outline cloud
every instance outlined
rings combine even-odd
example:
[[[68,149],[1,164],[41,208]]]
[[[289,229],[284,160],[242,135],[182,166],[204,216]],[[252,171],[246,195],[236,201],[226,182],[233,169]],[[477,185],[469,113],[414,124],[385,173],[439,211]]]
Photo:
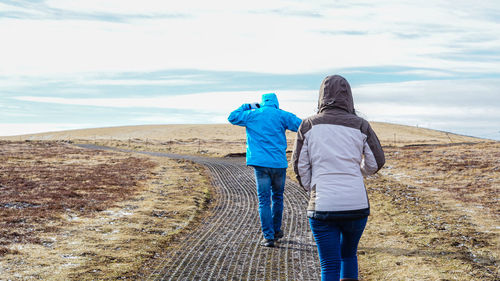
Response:
[[[49,7],[71,11],[82,11],[92,13],[100,12],[103,13],[112,13],[123,14],[140,13],[144,14],[165,13],[173,11],[192,14],[217,12],[226,11],[231,12],[246,11],[250,8],[262,9],[264,8],[273,9],[286,7],[291,5],[295,6],[299,4],[288,1],[275,1],[255,0],[245,6],[235,1],[227,0],[199,1],[195,0],[173,1],[151,0],[144,0],[140,2],[132,0],[108,0],[104,1],[96,0],[75,0],[71,1],[59,0],[49,0],[45,2]]]
[[[450,69],[463,72],[469,71],[499,73],[498,58],[494,61],[467,59],[467,55],[481,48],[500,49],[500,41],[496,30],[500,29],[500,23],[493,21],[479,8],[498,9],[494,4],[481,4],[480,8],[462,1],[452,8],[447,2],[433,1],[425,4],[409,2],[384,1],[370,2],[359,1],[342,5],[332,4],[327,1],[312,2],[288,1],[255,1],[242,5],[236,1],[181,1],[175,2],[155,1],[83,0],[67,1],[53,0],[40,4],[25,4],[17,6],[17,10],[32,11],[42,6],[44,13],[57,13],[56,17],[0,18],[2,42],[0,49],[0,74],[25,74],[30,75],[93,72],[151,71],[169,69],[195,69],[276,73],[302,73],[323,71],[334,68],[391,65],[423,68]],[[185,16],[166,18],[160,15],[183,15]],[[255,13],[255,11],[271,11],[271,13]],[[473,35],[477,40],[470,40]]]
[[[18,112],[2,112],[1,116],[4,117],[37,117],[37,115],[33,113],[26,113],[20,112],[16,111]],[[2,107],[1,104],[0,107]]]
[[[210,81],[197,80],[181,79],[150,80],[144,79],[104,79],[100,80],[96,80],[84,81],[83,84],[94,85],[119,85],[128,86],[151,85],[167,85],[174,86],[185,85],[208,84],[215,83]]]
[[[500,139],[500,134],[496,134],[500,128],[500,94],[500,79],[465,79],[463,80],[437,80],[365,84],[352,89],[356,108],[362,116],[370,120],[424,127],[475,136]]]
[[[92,124],[87,124],[77,123],[73,124],[69,123],[0,123],[0,136],[12,136],[24,134],[28,134],[46,132],[66,130],[77,129],[84,127],[92,127]]]
[[[500,113],[496,106],[485,107],[481,106],[468,107],[454,106],[443,106],[433,105],[433,106],[417,104],[418,105],[402,105],[398,103],[360,103],[356,108],[371,120],[390,120],[394,122],[399,119],[402,120],[410,118],[416,120],[421,120],[421,122],[445,122],[453,120],[460,120],[463,122],[476,122],[479,120],[496,120],[500,121]]]
[[[356,86],[352,88],[356,108],[361,116],[371,121],[379,121],[431,128],[471,135],[494,138],[497,136],[488,133],[496,129],[500,123],[499,96],[493,93],[498,92],[500,83],[494,79],[479,79],[475,80],[437,80],[383,83],[371,83]],[[101,114],[112,112],[113,116],[121,116],[119,120],[125,124],[194,123],[227,123],[227,114],[244,103],[259,101],[262,93],[272,91],[260,91],[214,92],[206,92],[177,95],[167,95],[135,97],[100,98],[78,98],[39,96],[29,96],[13,97],[17,102],[24,103],[71,106],[73,112],[79,112],[82,120],[86,120],[84,112],[94,112]],[[277,90],[281,108],[291,112],[302,118],[312,115],[316,112],[318,89],[309,90]],[[99,118],[111,121],[108,116]],[[98,125],[118,125],[105,123]],[[91,108],[100,108],[97,112]]]
[[[204,114],[211,113],[225,115],[238,107],[243,103],[260,102],[262,94],[267,91],[245,91],[243,92],[210,92],[179,95],[133,98],[72,98],[29,96],[14,97],[13,99],[20,101],[69,105],[91,106],[115,108],[158,108],[182,110],[188,110]],[[316,91],[300,91],[285,90],[277,93],[281,108],[286,110],[293,111],[298,115],[306,116],[312,114],[315,109],[315,100]]]
[[[73,109],[85,106],[116,109],[141,108],[189,110],[191,106],[200,113],[196,118],[208,111],[225,123],[224,112],[245,101],[258,100],[265,89],[283,91],[282,105],[304,117],[315,111],[317,90],[322,79],[326,74],[339,73],[353,78],[353,92],[361,110],[365,104],[369,118],[407,118],[408,122],[421,122],[426,113],[421,110],[439,106],[477,115],[477,109],[483,107],[488,111],[500,103],[498,99],[500,68],[500,21],[497,16],[500,11],[500,3],[496,1],[471,2],[466,0],[448,1],[443,0],[419,2],[386,0],[337,2],[327,0],[305,1],[258,0],[244,3],[228,0],[201,1],[121,0],[90,0],[0,1],[0,32],[2,39],[0,46],[0,99],[5,106],[12,102],[4,97],[23,96],[17,103],[62,106]],[[383,115],[383,111],[368,111],[378,103],[388,105],[397,104],[408,110],[392,116]],[[167,120],[167,116],[155,115],[160,120]],[[182,76],[195,72],[199,77]],[[434,116],[451,122],[446,116]]]
[[[116,2],[113,9],[101,9],[105,6],[110,7],[108,1],[98,1],[100,2],[89,1],[85,4],[98,4],[97,9],[87,9],[80,7],[78,1],[70,5],[60,1],[45,1],[41,2],[21,0],[16,2],[0,3],[0,18],[26,19],[49,20],[85,20],[111,22],[130,22],[139,19],[144,19],[157,18],[161,19],[178,18],[184,18],[186,15],[175,13],[168,13],[168,11],[149,10],[143,12],[137,8],[133,10],[120,10],[120,5]],[[119,4],[126,3],[124,1]],[[87,8],[92,7],[87,5]]]
[[[420,124],[432,128],[456,130],[457,120],[461,120],[462,127],[482,126],[483,129],[495,122],[500,123],[500,115],[499,111],[500,97],[494,93],[500,91],[498,80],[490,79],[456,81],[448,80],[436,80],[390,83],[374,83],[353,87],[355,106],[363,116],[370,120],[383,121],[413,125]],[[202,120],[220,120],[224,122],[227,114],[243,103],[247,103],[260,100],[261,94],[266,91],[241,91],[239,92],[210,92],[179,95],[132,98],[69,98],[24,96],[15,98],[16,100],[42,103],[117,108],[152,108],[178,110],[170,115],[143,115],[135,121],[157,121],[180,120]],[[317,103],[317,89],[309,90],[279,90],[278,94],[281,108],[294,113],[303,118],[315,114]],[[191,112],[188,115],[183,110]],[[446,129],[444,123],[449,125]]]
[[[26,1],[19,1],[15,2],[13,1],[9,1],[5,3],[0,2],[0,18],[4,17],[13,18],[33,17],[37,17],[41,16],[45,13],[37,9],[31,8],[29,3],[22,3]]]
[[[428,110],[433,107],[440,108],[440,112],[444,112],[443,116],[451,116],[459,108],[466,110],[475,110],[479,112],[483,109],[493,108],[497,109],[500,102],[500,84],[500,79],[466,79],[462,80],[433,80],[384,83],[369,83],[356,86],[352,88],[355,104],[373,104],[382,109],[373,115],[378,116],[383,113],[389,113],[394,108],[406,108],[396,114],[409,113],[412,107],[423,108]],[[16,100],[43,103],[121,108],[131,108],[135,107],[150,108],[190,109],[205,112],[227,112],[236,106],[246,102],[259,101],[262,93],[277,91],[281,106],[286,107],[303,115],[313,113],[316,108],[318,89],[312,89],[308,90],[264,89],[257,91],[222,91],[164,95],[129,97],[107,98],[81,98],[38,96],[28,96],[12,97]],[[132,80],[126,82],[118,80],[120,84],[129,85],[148,83],[150,81]],[[112,81],[103,80],[102,84],[115,83]]]
[[[199,124],[222,123],[227,123],[227,116],[209,114],[195,113],[188,115],[181,113],[175,113],[173,114],[152,114],[135,117],[131,119],[134,123],[143,124]]]
[[[360,103],[357,108],[361,113],[361,116],[371,121],[389,122],[390,123],[422,127],[440,130],[472,136],[488,138],[500,140],[500,114],[497,107],[492,106],[487,108],[473,107],[475,108],[453,107],[444,108],[437,106],[423,106],[419,105],[413,106],[408,105],[404,106],[397,104],[376,104],[370,103],[366,104]]]
[[[55,76],[50,75],[36,76],[0,76],[0,95],[0,99],[2,96],[29,95],[47,95],[47,94],[63,96],[101,96],[104,94],[109,95],[114,93],[122,95],[129,95],[129,91],[135,91],[134,95],[147,95],[152,92],[156,91],[167,92],[175,89],[176,93],[182,93],[188,91],[193,88],[207,88],[229,84],[226,77],[222,77],[216,73],[199,73],[195,71],[164,71],[160,72],[106,73],[91,73],[59,75]],[[225,78],[225,84],[220,80]]]
[[[461,79],[459,80],[437,80],[411,81],[395,83],[379,83],[362,85],[353,89],[355,101],[359,99],[365,102],[388,103],[397,103],[401,105],[435,105],[444,108],[458,106],[466,108],[469,107],[484,107],[493,106],[497,107],[500,103],[500,79]]]
[[[400,75],[412,76],[429,77],[435,78],[442,77],[446,77],[450,78],[454,76],[453,74],[448,71],[438,70],[419,69],[417,70],[398,71],[393,74]]]

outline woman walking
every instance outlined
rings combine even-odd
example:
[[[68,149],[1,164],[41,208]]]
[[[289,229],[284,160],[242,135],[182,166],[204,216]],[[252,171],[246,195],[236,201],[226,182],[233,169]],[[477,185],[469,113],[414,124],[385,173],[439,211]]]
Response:
[[[310,193],[310,197],[307,212],[312,232],[317,245],[320,260],[322,280],[358,280],[357,246],[365,227],[370,210],[367,194],[362,176],[376,173],[385,164],[385,157],[378,138],[367,121],[356,115],[350,86],[345,78],[338,75],[326,77],[321,84],[318,102],[318,113],[304,120],[299,128],[292,159],[295,172],[300,185]]]

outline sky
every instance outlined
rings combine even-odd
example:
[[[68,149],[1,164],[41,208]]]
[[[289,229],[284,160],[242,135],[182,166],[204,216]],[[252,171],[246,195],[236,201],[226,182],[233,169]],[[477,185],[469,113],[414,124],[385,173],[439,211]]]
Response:
[[[227,123],[227,115],[242,104],[259,101],[263,93],[276,92],[282,109],[304,118],[316,112],[319,87],[325,76],[336,74],[344,76],[351,85],[356,109],[359,115],[370,121],[380,121],[436,129],[455,133],[500,140],[500,1],[428,0],[419,1],[371,0],[340,1],[328,0],[255,0],[251,1],[217,0],[208,1],[132,0],[0,0],[0,136],[70,129],[149,124],[190,124]]]

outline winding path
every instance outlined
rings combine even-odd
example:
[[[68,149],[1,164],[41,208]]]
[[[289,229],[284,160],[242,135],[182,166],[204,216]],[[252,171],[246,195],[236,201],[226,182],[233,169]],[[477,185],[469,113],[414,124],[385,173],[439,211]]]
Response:
[[[305,210],[308,195],[296,184],[288,179],[285,187],[283,223],[284,236],[275,248],[268,248],[258,245],[262,238],[257,208],[257,199],[253,169],[245,166],[243,159],[208,158],[151,152],[135,151],[90,145],[78,145],[81,147],[139,153],[155,156],[188,159],[206,166],[210,170],[215,191],[215,204],[210,214],[202,221],[197,229],[187,235],[178,246],[163,255],[165,258],[160,259],[146,280],[319,280],[319,264],[316,247],[309,228]]]

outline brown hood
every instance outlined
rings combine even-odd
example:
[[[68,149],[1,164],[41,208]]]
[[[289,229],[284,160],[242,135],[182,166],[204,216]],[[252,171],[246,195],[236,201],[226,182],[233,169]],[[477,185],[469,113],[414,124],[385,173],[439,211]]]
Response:
[[[339,108],[344,110],[350,113],[355,114],[353,99],[350,86],[346,79],[339,75],[333,75],[325,78],[322,83],[320,89],[318,103],[318,112],[321,112],[327,109],[332,108]]]

